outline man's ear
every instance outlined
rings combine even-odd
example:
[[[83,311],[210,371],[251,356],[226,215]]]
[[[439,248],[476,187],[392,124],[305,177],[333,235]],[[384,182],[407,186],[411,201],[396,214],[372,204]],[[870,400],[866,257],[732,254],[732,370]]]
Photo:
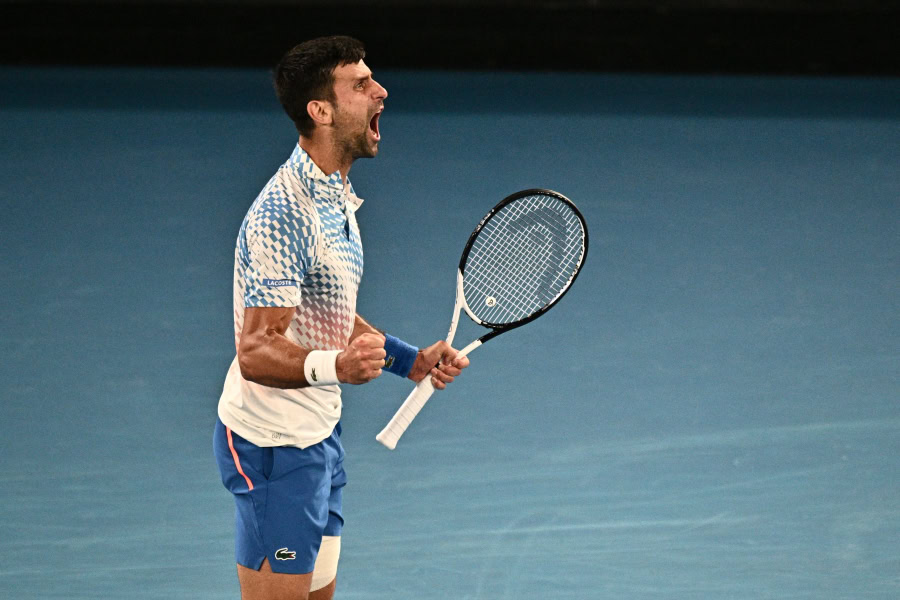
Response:
[[[333,108],[330,102],[319,100],[313,100],[307,103],[307,111],[311,119],[316,123],[320,125],[327,126],[333,124]]]

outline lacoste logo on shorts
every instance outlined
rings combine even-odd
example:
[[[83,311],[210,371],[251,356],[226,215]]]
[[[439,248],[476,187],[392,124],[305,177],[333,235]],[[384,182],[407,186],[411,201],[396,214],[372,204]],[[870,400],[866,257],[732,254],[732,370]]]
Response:
[[[275,558],[278,560],[294,560],[296,556],[296,551],[289,551],[286,547],[278,549],[275,553]]]

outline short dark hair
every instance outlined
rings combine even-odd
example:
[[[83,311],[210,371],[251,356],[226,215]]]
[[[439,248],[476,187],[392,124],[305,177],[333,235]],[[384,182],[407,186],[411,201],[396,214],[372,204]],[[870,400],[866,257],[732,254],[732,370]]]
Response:
[[[297,130],[303,136],[311,135],[315,124],[307,112],[307,104],[313,100],[335,101],[334,88],[334,70],[339,66],[356,63],[363,59],[365,55],[364,45],[358,40],[347,36],[329,36],[309,40],[294,47],[285,54],[274,69],[274,83],[277,96],[285,111],[294,123]]]

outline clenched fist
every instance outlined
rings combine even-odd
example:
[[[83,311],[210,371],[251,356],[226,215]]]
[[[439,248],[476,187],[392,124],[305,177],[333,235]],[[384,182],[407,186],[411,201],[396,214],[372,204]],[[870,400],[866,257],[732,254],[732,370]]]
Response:
[[[380,376],[385,362],[386,353],[384,348],[385,338],[382,334],[364,333],[353,339],[349,346],[336,357],[336,371],[339,381],[343,383],[358,384],[366,383]]]

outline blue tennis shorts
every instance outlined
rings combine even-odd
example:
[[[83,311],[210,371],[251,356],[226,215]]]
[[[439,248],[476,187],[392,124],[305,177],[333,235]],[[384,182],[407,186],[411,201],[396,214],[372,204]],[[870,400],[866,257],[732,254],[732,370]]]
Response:
[[[233,494],[236,505],[236,529],[235,550],[237,563],[257,571],[267,557],[273,572],[299,574],[312,572],[323,536],[340,536],[343,524],[342,509],[342,490],[347,480],[343,467],[344,451],[340,440],[341,424],[336,426],[330,437],[315,445],[302,449],[294,447],[259,447],[242,438],[217,419],[214,437],[214,451],[224,486]]]

